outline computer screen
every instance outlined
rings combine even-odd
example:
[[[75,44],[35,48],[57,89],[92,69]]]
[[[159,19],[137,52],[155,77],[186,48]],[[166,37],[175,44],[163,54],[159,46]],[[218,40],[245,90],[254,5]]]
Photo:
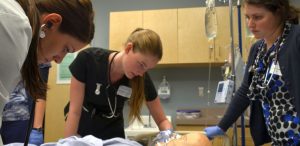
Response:
[[[225,83],[220,83],[218,87],[218,91],[216,92],[222,92],[224,84]]]

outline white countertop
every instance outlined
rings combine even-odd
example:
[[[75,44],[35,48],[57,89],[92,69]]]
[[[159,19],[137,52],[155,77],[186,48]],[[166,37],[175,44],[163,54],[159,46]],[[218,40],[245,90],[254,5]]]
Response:
[[[150,120],[149,119],[149,115],[142,115],[141,118],[143,122],[143,123],[138,122],[138,120],[136,120],[130,125],[126,128],[125,129],[125,133],[126,137],[130,139],[134,137],[142,137],[156,135],[159,131],[159,129],[156,124],[152,117],[150,117]],[[170,122],[171,122],[171,116],[168,115],[167,117]],[[149,125],[149,121],[150,121],[150,127]]]

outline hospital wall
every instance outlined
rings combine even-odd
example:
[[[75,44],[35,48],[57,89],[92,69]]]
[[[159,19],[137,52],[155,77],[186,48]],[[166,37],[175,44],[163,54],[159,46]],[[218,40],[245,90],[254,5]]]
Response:
[[[162,100],[163,106],[167,115],[172,115],[174,121],[175,119],[176,109],[181,108],[193,108],[200,109],[207,106],[209,101],[211,107],[223,107],[227,105],[221,104],[213,104],[213,101],[217,84],[222,79],[220,66],[215,66],[211,67],[210,82],[208,82],[209,72],[209,68],[207,64],[206,65],[192,66],[182,67],[184,66],[156,68],[148,72],[153,80],[156,87],[157,88],[163,77],[165,75],[171,86],[171,98],[167,100]],[[109,40],[109,13],[115,11],[143,10],[156,9],[178,8],[193,7],[198,7],[205,6],[205,0],[92,0],[95,11],[95,26],[96,26],[94,39],[90,45],[104,48],[108,48]],[[56,77],[57,67],[55,63],[51,63],[54,64],[50,71],[49,82],[49,87],[46,114],[45,138],[46,142],[57,141],[58,139],[63,137],[64,125],[63,109],[69,98],[69,84],[56,84]],[[204,87],[204,97],[198,97],[198,87],[200,86]],[[292,0],[293,3],[299,6],[300,2],[296,0]],[[142,114],[148,114],[147,109],[143,108]],[[220,2],[217,2],[217,6],[224,5],[228,5],[228,3],[224,4]],[[128,107],[125,107],[124,114],[127,115],[128,111]],[[210,84],[210,94],[206,93]]]

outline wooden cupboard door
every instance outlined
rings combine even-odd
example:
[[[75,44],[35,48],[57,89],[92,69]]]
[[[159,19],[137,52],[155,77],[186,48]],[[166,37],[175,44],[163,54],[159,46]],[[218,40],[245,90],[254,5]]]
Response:
[[[218,63],[222,63],[226,60],[229,60],[229,56],[231,52],[231,38],[230,17],[230,11],[229,7],[216,7],[216,11],[218,27],[217,35],[215,41],[215,52],[214,50],[215,56],[215,62]],[[232,12],[233,26],[233,32],[234,48],[237,49],[238,45],[238,27],[237,16],[237,12],[236,8],[233,8]]]
[[[207,63],[211,61],[213,61],[212,55],[213,55],[211,51],[208,46],[208,40],[205,33],[205,10],[206,9],[197,7],[198,8],[182,8],[178,9],[178,54],[179,54],[178,58],[178,62],[181,63]]]
[[[253,35],[248,28],[247,23],[247,22],[244,15],[243,16],[243,12],[244,10],[242,6],[241,10],[242,16],[241,15],[242,21],[241,19],[242,24],[243,32],[242,30],[243,36],[243,47],[242,51],[243,57],[244,62],[247,62],[249,53],[250,53],[250,49],[253,44],[258,40],[256,39],[255,39]]]
[[[158,63],[161,64],[173,64],[178,62],[178,56],[177,35],[177,9],[163,9],[161,10],[149,10],[143,11],[143,27],[147,29],[150,29],[156,32],[160,37],[162,42],[163,48],[163,55],[162,60]]]
[[[142,11],[126,11],[122,12],[111,12],[110,14],[109,41],[109,49],[121,51],[124,47],[125,42],[126,42],[128,37],[136,28],[141,27],[142,27]]]
[[[53,65],[49,71],[48,87],[49,86],[50,87],[47,92],[46,110],[45,113],[45,127],[44,132],[45,142],[54,142],[59,140],[59,139],[64,137],[64,129],[65,125],[64,108],[65,106],[68,102],[70,98],[69,93],[69,84],[58,84],[56,83],[57,79],[57,73],[58,65],[54,63],[51,64]]]

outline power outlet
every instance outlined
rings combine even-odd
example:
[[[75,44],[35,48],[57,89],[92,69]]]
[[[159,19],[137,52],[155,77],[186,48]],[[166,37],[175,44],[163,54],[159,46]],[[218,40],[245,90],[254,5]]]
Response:
[[[203,97],[204,95],[204,87],[200,86],[198,88],[198,95],[199,97]]]

